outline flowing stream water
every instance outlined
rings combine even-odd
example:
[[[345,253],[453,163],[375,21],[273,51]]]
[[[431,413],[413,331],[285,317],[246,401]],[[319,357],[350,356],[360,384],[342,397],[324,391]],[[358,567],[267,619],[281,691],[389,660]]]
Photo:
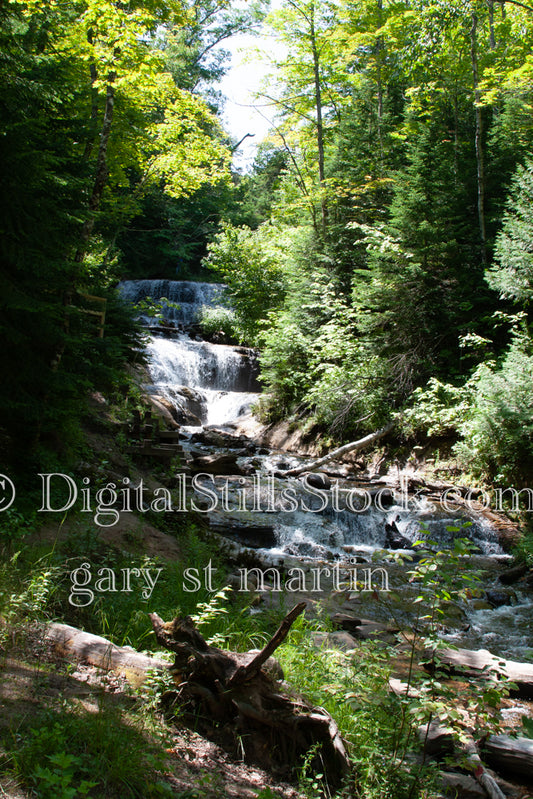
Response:
[[[297,456],[256,450],[239,454],[236,460],[241,476],[209,477],[205,497],[211,489],[221,501],[210,515],[212,526],[246,543],[252,543],[268,563],[290,558],[331,564],[343,559],[355,563],[369,563],[375,551],[391,548],[392,530],[395,550],[413,555],[413,544],[420,536],[421,525],[429,531],[429,536],[443,546],[452,543],[455,535],[468,538],[476,546],[484,563],[490,562],[491,580],[495,581],[505,558],[492,524],[481,514],[463,509],[453,513],[425,497],[402,496],[379,481],[364,486],[349,479],[333,479],[334,490],[322,490],[301,480],[282,479],[276,474],[302,461]],[[212,425],[229,430],[250,411],[260,394],[256,353],[246,348],[210,343],[200,339],[195,326],[202,308],[220,304],[224,286],[186,281],[142,280],[123,282],[120,287],[123,297],[135,305],[144,300],[169,300],[162,303],[165,328],[150,337],[147,348],[151,381],[146,390],[172,404],[178,414],[190,414],[182,426],[184,451],[221,452],[221,448],[195,443],[195,435]],[[509,604],[494,608],[484,602],[471,603],[464,611],[461,625],[444,633],[451,642],[464,646],[485,646],[497,654],[530,660],[532,652],[531,627],[533,603],[530,597],[517,591],[509,593]],[[387,490],[387,502],[376,501],[376,491]],[[153,330],[153,319],[143,319]],[[472,557],[472,570],[478,561]]]

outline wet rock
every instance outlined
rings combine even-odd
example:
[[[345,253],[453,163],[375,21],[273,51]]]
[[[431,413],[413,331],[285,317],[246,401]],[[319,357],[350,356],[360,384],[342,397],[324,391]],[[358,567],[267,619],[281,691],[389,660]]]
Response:
[[[411,541],[400,532],[395,521],[391,523],[385,522],[385,547],[391,549],[410,549],[412,545]]]
[[[507,605],[511,605],[516,603],[516,596],[513,591],[506,590],[490,589],[485,592],[486,598],[492,607],[495,608]]]
[[[327,561],[330,561],[334,559],[334,554],[332,552],[322,545],[311,541],[304,541],[294,544],[290,544],[285,547],[284,552],[285,554],[296,557],[301,556],[313,558],[315,559],[320,558]]]
[[[316,488],[324,490],[331,490],[331,481],[328,476],[320,472],[316,473],[310,472],[304,475],[305,482],[310,486]]]
[[[192,459],[189,465],[192,471],[197,473],[202,472],[218,475],[243,475],[248,473],[248,470],[243,469],[237,462],[237,458],[247,453],[240,450],[232,453],[217,453],[209,455],[202,455],[192,454]]]
[[[365,640],[379,638],[392,642],[395,640],[394,636],[399,630],[381,622],[376,622],[372,620],[358,618],[349,614],[335,613],[331,617],[332,622],[348,632],[356,638],[360,640]]]
[[[229,537],[246,547],[250,547],[254,549],[271,548],[277,544],[275,532],[273,527],[268,525],[252,525],[240,524],[232,519],[225,523],[224,521],[215,523],[212,521],[211,526],[216,532]]]
[[[367,492],[371,498],[373,506],[384,508],[388,508],[392,506],[397,502],[393,491],[387,487],[382,487],[380,488],[373,488],[367,489]]]
[[[506,571],[499,575],[499,582],[505,585],[509,585],[513,584],[522,578],[528,572],[528,568],[526,564],[521,564]]]
[[[340,548],[346,553],[350,555],[350,561],[353,563],[371,563],[371,558],[368,552],[359,549],[353,545],[344,545]]]

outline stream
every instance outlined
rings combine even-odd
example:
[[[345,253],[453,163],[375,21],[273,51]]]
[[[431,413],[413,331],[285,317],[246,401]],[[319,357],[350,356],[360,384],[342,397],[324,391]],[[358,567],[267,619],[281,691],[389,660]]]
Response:
[[[280,473],[306,460],[295,454],[266,449],[243,434],[261,390],[257,354],[250,349],[202,341],[196,325],[202,306],[216,307],[224,286],[186,281],[141,280],[120,283],[121,295],[134,305],[145,299],[163,299],[163,325],[159,330],[148,316],[141,317],[151,332],[147,347],[151,383],[145,387],[147,392],[170,407],[180,426],[182,446],[187,459],[220,459],[220,468],[196,476],[195,500],[199,509],[207,514],[213,530],[252,550],[266,567],[282,565],[298,575],[303,565],[308,570],[324,569],[319,593],[311,583],[304,586],[310,596],[343,594],[334,568],[349,576],[357,569],[363,577],[367,568],[385,567],[392,589],[402,595],[401,607],[396,609],[394,619],[408,624],[416,586],[410,585],[406,568],[384,558],[413,558],[416,563],[416,543],[424,527],[429,538],[441,546],[451,545],[455,536],[468,538],[478,551],[468,559],[468,570],[483,569],[483,582],[473,585],[471,599],[464,604],[455,624],[441,630],[444,640],[466,648],[485,648],[500,656],[526,661],[533,658],[532,624],[533,600],[517,586],[505,587],[496,580],[510,560],[499,544],[497,531],[486,516],[465,506],[444,506],[432,497],[408,493],[402,473],[353,477],[346,468],[330,463],[324,475],[287,479]],[[355,580],[350,591],[343,590],[348,605],[366,618],[390,623],[391,611],[387,603],[376,602],[374,591],[360,591]]]

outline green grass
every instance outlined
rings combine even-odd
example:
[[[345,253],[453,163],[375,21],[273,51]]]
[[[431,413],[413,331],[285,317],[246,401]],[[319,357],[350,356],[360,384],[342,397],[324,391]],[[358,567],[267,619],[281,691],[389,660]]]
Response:
[[[13,775],[39,799],[76,799],[83,796],[117,799],[151,799],[173,796],[168,784],[162,778],[159,771],[165,768],[163,741],[141,730],[118,709],[102,702],[97,712],[73,707],[47,708],[26,719],[13,731],[4,733],[2,743],[6,753],[2,770]]]

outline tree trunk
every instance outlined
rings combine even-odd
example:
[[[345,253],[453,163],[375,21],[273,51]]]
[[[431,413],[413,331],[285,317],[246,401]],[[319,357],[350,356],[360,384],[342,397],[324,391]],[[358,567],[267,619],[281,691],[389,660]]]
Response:
[[[63,657],[104,669],[116,671],[125,674],[128,679],[135,684],[141,683],[149,670],[157,670],[161,671],[169,668],[169,664],[158,658],[138,653],[127,647],[118,647],[105,638],[88,633],[66,624],[54,623],[47,626],[44,637],[45,642],[52,646],[55,652]]]
[[[434,666],[433,653],[443,667],[451,671],[455,671],[469,675],[479,677],[481,672],[486,671],[493,677],[495,673],[507,681],[514,683],[517,687],[515,693],[526,698],[533,698],[533,664],[517,662],[498,657],[486,650],[473,650],[461,649],[455,650],[443,649],[434,653],[428,650],[425,654],[433,659],[423,666],[428,670],[432,670]]]
[[[481,95],[479,89],[477,45],[477,32],[478,18],[474,9],[471,16],[471,54],[475,112],[475,144],[477,171],[477,195],[478,213],[481,247],[481,257],[483,265],[487,263],[487,244],[485,217],[485,173],[484,162],[482,109],[480,105]]]
[[[530,778],[533,773],[533,740],[525,738],[512,738],[507,735],[496,735],[488,738],[483,745],[483,753],[487,762],[499,771]]]
[[[97,159],[95,175],[91,196],[89,202],[89,214],[82,228],[80,236],[81,242],[74,259],[76,263],[81,263],[84,258],[88,242],[94,228],[96,213],[99,207],[108,177],[107,156],[109,139],[112,126],[114,111],[114,89],[113,85],[114,75],[110,75],[107,87],[105,107]]]
[[[305,603],[299,603],[285,617],[275,634],[259,653],[238,653],[210,647],[195,627],[190,617],[177,618],[167,624],[156,614],[150,614],[158,643],[176,654],[172,669],[178,688],[163,695],[162,702],[171,714],[177,707],[181,719],[190,719],[197,729],[213,738],[231,751],[237,750],[248,760],[267,768],[283,765],[291,769],[296,767],[312,747],[317,747],[317,756],[313,765],[324,774],[329,786],[338,787],[349,766],[347,755],[337,725],[325,710],[311,705],[300,697],[290,696],[282,691],[280,681],[282,677],[271,656],[287,635],[293,622],[305,608]]]
[[[328,462],[338,457],[341,457],[351,452],[355,452],[366,447],[387,434],[394,428],[396,422],[392,422],[384,427],[354,442],[351,442],[333,450],[326,455],[316,460],[293,469],[283,472],[282,477],[291,477],[300,475],[304,472],[313,471]]]
[[[324,136],[322,108],[322,98],[320,74],[320,60],[317,46],[314,17],[314,5],[310,19],[310,33],[313,63],[314,84],[316,113],[317,119],[317,132],[316,136],[317,140],[319,180],[320,188],[320,200],[321,214],[323,233],[326,229],[328,214],[326,198],[324,194],[325,190],[325,167],[324,144]]]
[[[466,763],[472,770],[476,779],[491,799],[506,799],[493,777],[487,773],[479,754],[475,741],[470,737],[461,745],[466,758]]]

